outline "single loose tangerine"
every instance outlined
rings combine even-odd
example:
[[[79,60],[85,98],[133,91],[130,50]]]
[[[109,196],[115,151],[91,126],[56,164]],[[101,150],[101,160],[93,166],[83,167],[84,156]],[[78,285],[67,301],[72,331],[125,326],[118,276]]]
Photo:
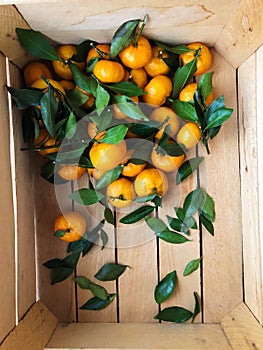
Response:
[[[152,56],[152,49],[148,39],[142,36],[140,36],[140,37],[137,42],[138,43],[132,43],[125,48],[125,49],[120,52],[119,56],[123,64],[127,67],[134,69],[136,69],[144,67],[150,60]]]
[[[114,206],[118,208],[122,208],[131,205],[132,201],[135,196],[134,188],[132,182],[129,180],[125,178],[120,178],[110,184],[107,188],[106,194],[108,198],[110,203]]]
[[[158,169],[152,168],[148,168],[150,169],[145,169],[140,173],[137,176],[134,182],[134,186],[136,194],[139,196],[145,196],[156,193],[162,196],[167,192],[168,188],[168,180],[165,174],[165,173]]]
[[[166,101],[166,98],[171,94],[172,90],[172,82],[170,78],[164,75],[158,75],[150,80],[149,82],[145,87],[143,91],[147,93],[143,95],[143,101],[146,103],[154,105],[159,106],[163,105]]]
[[[64,235],[60,237],[59,238],[64,241],[69,242],[73,242],[79,240],[83,235],[86,231],[86,221],[82,214],[81,214],[77,212],[66,212],[66,213],[59,215],[55,220],[54,227],[54,231],[64,231]]]
[[[102,59],[97,62],[94,67],[93,72],[97,79],[101,81],[103,83],[117,83],[123,80],[123,79],[125,75],[125,71],[123,67],[120,63],[114,61],[104,60]]]
[[[194,74],[194,76],[205,73],[210,68],[212,61],[212,57],[209,49],[205,44],[196,42],[188,45],[186,46],[190,49],[194,51],[186,52],[180,55],[180,59],[182,60],[183,65],[185,65],[190,62],[195,58],[196,52],[199,48],[201,48],[196,63],[197,68]]]

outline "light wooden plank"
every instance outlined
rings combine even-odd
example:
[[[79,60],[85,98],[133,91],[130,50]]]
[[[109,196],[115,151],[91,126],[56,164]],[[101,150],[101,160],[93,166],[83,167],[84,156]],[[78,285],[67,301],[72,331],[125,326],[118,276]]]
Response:
[[[31,56],[23,50],[20,44],[19,44],[15,30],[16,27],[28,29],[29,27],[27,23],[19,13],[15,7],[10,5],[11,6],[0,6],[0,20],[1,24],[0,41],[0,51],[4,53],[5,56],[9,58],[9,60],[13,62],[17,65],[21,67],[23,66],[30,60]]]
[[[83,324],[62,325],[59,324],[45,350],[62,350],[81,349],[86,350],[99,349],[142,349],[172,349],[177,350],[181,349],[210,350],[228,350],[232,349],[225,337],[224,333],[219,325],[197,325],[155,324],[151,323],[137,324]]]
[[[204,229],[203,236],[203,274],[204,318],[205,323],[217,322],[235,306],[242,301],[242,237],[240,191],[239,166],[237,114],[236,97],[236,72],[224,59],[213,51],[213,65],[212,69],[215,73],[213,78],[214,92],[216,98],[224,93],[226,106],[234,108],[234,112],[231,117],[222,127],[219,134],[210,142],[210,148],[211,154],[205,158],[205,162],[200,169],[201,184],[213,198],[215,202],[216,220],[214,224],[215,232],[214,238]],[[247,216],[247,204],[243,215]]]
[[[6,339],[0,347],[1,350],[26,350],[30,349],[39,350],[43,350],[54,330],[57,324],[57,320],[54,316],[46,307],[41,301],[35,303],[22,320],[18,324]]]
[[[154,289],[157,283],[157,248],[155,234],[149,228],[143,220],[131,225],[120,224],[118,221],[117,227],[118,251],[118,263],[130,266],[119,279],[119,297],[120,295],[119,306],[120,322],[157,322],[152,318],[158,313],[158,307],[154,300]],[[119,221],[122,216],[127,215],[140,205],[135,205],[117,211],[117,220]]]
[[[55,187],[40,176],[41,166],[46,162],[45,158],[37,154],[32,154],[34,167],[34,190],[35,212],[36,239],[37,249],[37,259],[38,289],[39,297],[61,322],[70,322],[75,320],[75,308],[74,285],[70,276],[66,281],[51,286],[51,271],[42,265],[43,263],[51,259],[56,258],[62,259],[66,256],[67,244],[58,238],[53,236],[54,230],[54,222],[56,217],[66,210],[72,210],[71,200],[68,199],[68,196],[71,192],[71,187],[69,182],[59,185]]]
[[[18,2],[18,8],[28,23],[35,29],[41,31],[51,38],[58,42],[67,43],[69,42],[76,43],[88,38],[96,40],[100,42],[109,42],[115,30],[125,21],[135,18],[142,18],[147,13],[149,16],[149,22],[145,30],[145,35],[172,43],[179,42],[187,43],[185,42],[201,41],[205,42],[212,46],[225,25],[231,18],[236,9],[238,4],[237,0],[214,2],[207,0],[199,1],[195,0],[188,4],[181,0],[169,0],[165,2],[161,0],[148,0],[144,1],[143,6],[140,0],[134,0],[132,4],[127,0],[122,1],[121,3],[117,0],[106,2],[101,0],[96,2],[89,6],[82,1],[68,1],[61,6],[61,2],[41,3],[41,11],[39,11],[39,6],[38,2],[20,1]],[[60,21],[58,26],[56,15],[59,10],[60,16]],[[176,27],[176,35],[173,34]]]
[[[1,238],[0,251],[0,255],[2,258],[2,262],[0,265],[0,281],[1,285],[0,292],[0,308],[1,312],[0,325],[0,343],[15,324],[15,316],[16,312],[15,307],[15,242],[14,216],[13,209],[12,184],[10,161],[10,151],[9,144],[10,140],[9,117],[6,85],[6,68],[5,59],[0,53],[0,109],[1,113],[0,124],[0,157],[2,165],[2,171],[0,183],[0,192],[4,202],[0,212]]]
[[[263,349],[263,330],[261,325],[257,321],[251,312],[245,304],[241,302],[238,306],[222,319],[221,324],[230,344],[234,350]]]
[[[95,244],[86,256],[80,258],[77,268],[77,276],[85,276],[95,283],[103,286],[110,293],[116,293],[116,285],[115,281],[102,282],[94,278],[94,276],[99,269],[105,264],[115,262],[114,241],[114,227],[106,222],[103,228],[107,234],[109,240],[106,247],[101,251],[102,245],[101,237],[99,237]],[[117,322],[116,298],[108,307],[102,310],[98,311],[78,310],[78,318],[79,322]],[[100,203],[89,206],[85,206],[74,203],[75,210],[83,214],[87,222],[87,230],[90,231],[99,224],[100,221],[104,219],[104,206]],[[94,295],[89,291],[78,288],[78,301],[79,307],[85,303],[89,299]],[[74,182],[74,191],[88,186],[88,176],[82,176],[79,180]]]
[[[263,46],[256,52],[256,70],[257,92],[257,99],[256,97],[257,105],[257,126],[260,122],[260,117],[263,113],[263,85],[261,80],[263,75],[263,69],[262,65],[263,59]],[[263,158],[263,147],[262,143],[263,137],[263,131],[261,127],[257,127],[258,155],[258,168],[257,166],[258,174],[258,185],[259,207],[258,211],[259,215],[259,219],[263,217],[263,183],[262,181],[263,177],[262,168],[260,165]],[[261,312],[259,319],[262,325],[263,323],[263,312],[262,310],[263,306],[263,225],[262,220],[259,220],[259,236],[260,258],[261,280],[261,299],[260,303],[261,307],[259,307],[259,313]]]
[[[36,279],[34,278],[36,274],[35,263],[35,243],[34,220],[34,199],[32,192],[33,179],[31,170],[32,166],[30,152],[23,152],[20,150],[23,143],[22,127],[21,122],[22,114],[13,103],[12,113],[13,121],[13,137],[15,156],[15,173],[17,204],[17,222],[18,256],[18,274],[17,279],[18,287],[18,318],[20,319],[27,311],[36,300]],[[21,73],[14,64],[10,64],[10,83],[12,87],[21,87]]]
[[[189,276],[183,276],[184,269],[189,261],[200,257],[199,230],[191,230],[191,237],[188,238],[192,241],[181,244],[170,244],[159,239],[160,249],[160,279],[164,278],[169,273],[175,269],[177,273],[177,283],[175,291],[171,297],[161,305],[162,309],[175,305],[183,307],[193,311],[194,309],[194,299],[193,292],[195,291],[201,296],[200,268]],[[163,206],[160,210],[160,217],[168,224],[166,216],[176,217],[174,207],[183,207],[183,202],[188,193],[195,189],[197,185],[197,171],[195,173],[179,185],[176,185],[175,179],[176,173],[168,175],[169,183],[169,189],[163,200]],[[195,148],[188,151],[187,156],[188,159],[196,157],[196,152]],[[196,318],[196,322],[201,320],[200,315]]]
[[[241,158],[240,162],[241,176],[242,213],[243,233],[245,296],[245,300],[256,317],[262,321],[263,294],[262,287],[262,269],[260,257],[261,255],[261,242],[259,226],[260,219],[259,204],[259,183],[261,183],[260,174],[260,160],[258,150],[260,149],[261,135],[259,130],[261,121],[257,121],[257,102],[257,96],[260,100],[261,96],[257,94],[256,55],[253,55],[240,67],[238,76],[239,86],[240,133],[240,152]]]
[[[262,44],[263,28],[262,13],[263,15],[263,4],[262,0],[241,0],[237,10],[231,13],[231,18],[227,25],[225,26],[217,40],[214,47],[234,68],[238,68],[249,56],[255,52],[258,47]]]

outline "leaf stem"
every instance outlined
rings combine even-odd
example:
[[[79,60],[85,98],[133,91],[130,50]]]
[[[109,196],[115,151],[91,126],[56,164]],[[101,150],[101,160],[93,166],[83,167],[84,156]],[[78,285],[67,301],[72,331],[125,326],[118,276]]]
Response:
[[[144,17],[143,22],[142,20],[142,24],[136,36],[135,40],[133,44],[134,47],[137,47],[138,43],[138,41],[141,35],[146,24],[148,20],[148,16],[147,13]]]

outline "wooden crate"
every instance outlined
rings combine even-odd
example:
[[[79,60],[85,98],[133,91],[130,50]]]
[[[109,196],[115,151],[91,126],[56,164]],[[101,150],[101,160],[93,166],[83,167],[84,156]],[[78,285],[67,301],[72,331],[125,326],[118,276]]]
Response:
[[[0,342],[0,350],[88,349],[263,349],[263,227],[260,219],[263,213],[263,141],[263,132],[260,123],[263,111],[262,99],[263,53],[262,41],[263,35],[263,0],[194,1],[188,2],[169,0],[164,3],[160,0],[134,0],[132,4],[126,0],[62,1],[17,0],[15,4],[7,0],[1,2],[0,11],[1,26],[0,39],[0,111],[0,147],[2,168],[0,186],[3,203],[0,212],[1,234]],[[156,262],[157,252],[156,240],[148,238],[146,225],[138,224],[128,229],[120,224],[116,229],[118,240],[118,248],[105,248],[100,257],[99,246],[80,262],[77,273],[91,276],[105,262],[118,261],[133,267],[117,281],[106,285],[112,292],[118,290],[119,298],[106,309],[98,313],[78,310],[78,306],[88,298],[88,291],[76,290],[70,280],[54,286],[50,286],[50,272],[41,265],[48,259],[64,256],[66,246],[52,236],[54,219],[60,211],[54,187],[39,177],[39,170],[43,160],[37,155],[20,151],[22,140],[20,121],[21,116],[6,92],[5,85],[20,86],[20,70],[31,58],[21,49],[15,34],[15,27],[32,28],[42,32],[55,41],[77,43],[87,38],[103,41],[110,41],[113,33],[123,21],[134,18],[142,18],[146,12],[151,19],[144,35],[173,43],[203,41],[213,48],[213,62],[215,95],[225,94],[226,105],[234,107],[234,115],[222,128],[221,137],[211,142],[211,153],[197,175],[201,182],[215,199],[217,215],[214,238],[204,231],[193,235],[194,241],[181,247],[159,243],[159,266]],[[193,290],[201,295],[204,307],[195,324],[159,324],[152,317],[158,311],[152,295],[159,271],[161,278],[174,269],[181,275],[187,261],[196,257],[204,256],[200,271],[180,280],[177,292],[163,306],[180,305],[193,310]],[[198,180],[194,175],[180,190],[181,199]],[[161,217],[168,214],[175,198],[169,195],[160,213]],[[65,184],[58,190],[65,195],[71,192],[73,184]],[[100,210],[93,206],[90,217],[92,227]],[[72,202],[65,201],[62,209],[72,209]],[[108,232],[113,238],[114,230],[108,226]]]

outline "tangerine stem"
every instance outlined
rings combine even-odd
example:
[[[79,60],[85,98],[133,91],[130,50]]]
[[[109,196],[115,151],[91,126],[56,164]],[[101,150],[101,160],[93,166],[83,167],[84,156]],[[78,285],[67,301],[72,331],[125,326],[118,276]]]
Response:
[[[138,41],[141,35],[146,24],[148,19],[148,16],[147,13],[144,17],[143,21],[141,22],[143,22],[136,36],[133,46],[136,47],[137,47],[138,43]]]

